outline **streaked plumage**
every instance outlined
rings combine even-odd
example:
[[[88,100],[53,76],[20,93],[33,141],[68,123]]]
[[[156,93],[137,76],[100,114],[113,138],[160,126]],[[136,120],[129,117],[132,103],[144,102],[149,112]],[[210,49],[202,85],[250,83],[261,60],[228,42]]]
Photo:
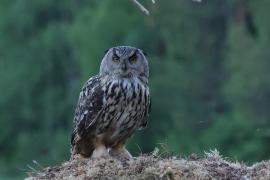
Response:
[[[75,114],[74,120],[75,126],[71,141],[72,145],[72,155],[80,154],[86,157],[97,157],[109,155],[107,152],[110,150],[110,155],[119,157],[127,158],[130,154],[124,149],[124,145],[128,137],[130,137],[134,132],[136,130],[146,126],[150,107],[150,98],[148,84],[148,78],[149,74],[148,63],[142,51],[136,48],[124,46],[121,46],[112,48],[107,52],[102,61],[99,74],[90,78],[83,87],[81,92]]]

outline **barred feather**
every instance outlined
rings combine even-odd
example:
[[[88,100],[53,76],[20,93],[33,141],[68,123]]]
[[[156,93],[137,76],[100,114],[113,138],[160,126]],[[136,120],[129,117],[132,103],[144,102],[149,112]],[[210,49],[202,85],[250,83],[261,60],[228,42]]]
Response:
[[[147,120],[149,113],[150,103],[149,90],[147,84],[135,77],[132,79],[116,79],[108,76],[106,77],[94,76],[87,81],[81,92],[76,110],[74,119],[75,125],[74,136],[72,140],[72,145],[73,147],[84,138],[94,137],[109,130],[113,131],[109,140],[108,146],[113,145],[117,139],[124,139],[133,134],[135,130],[146,126]]]

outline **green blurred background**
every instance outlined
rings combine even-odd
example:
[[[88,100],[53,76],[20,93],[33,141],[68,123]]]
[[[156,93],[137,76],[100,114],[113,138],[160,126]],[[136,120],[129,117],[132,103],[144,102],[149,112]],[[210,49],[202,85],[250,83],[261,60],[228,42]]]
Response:
[[[58,164],[69,159],[70,153],[69,139],[72,129],[73,114],[81,86],[91,76],[98,72],[100,61],[106,49],[118,45],[129,45],[138,47],[147,52],[150,65],[150,85],[153,103],[149,124],[145,130],[137,132],[129,142],[129,149],[133,155],[150,152],[156,147],[183,156],[193,153],[201,154],[205,151],[216,148],[224,155],[231,159],[250,163],[270,158],[270,20],[270,0],[249,1],[239,0],[203,0],[202,4],[189,0],[157,1],[157,5],[152,5],[150,0],[140,1],[151,10],[151,16],[145,16],[127,0],[114,1],[108,0],[0,0],[0,152],[0,179],[13,179],[22,178],[31,167],[40,168],[31,161],[35,160],[43,166]]]

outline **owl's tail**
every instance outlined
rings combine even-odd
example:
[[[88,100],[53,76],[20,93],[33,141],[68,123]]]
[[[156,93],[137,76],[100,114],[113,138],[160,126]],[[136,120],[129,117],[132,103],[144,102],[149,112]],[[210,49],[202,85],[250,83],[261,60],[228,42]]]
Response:
[[[71,159],[74,159],[77,154],[78,156],[78,154],[86,158],[91,156],[92,155],[95,148],[94,149],[94,144],[92,138],[86,137],[83,138],[79,136],[79,134],[75,131],[74,131],[71,137],[71,147],[72,145],[71,152]]]

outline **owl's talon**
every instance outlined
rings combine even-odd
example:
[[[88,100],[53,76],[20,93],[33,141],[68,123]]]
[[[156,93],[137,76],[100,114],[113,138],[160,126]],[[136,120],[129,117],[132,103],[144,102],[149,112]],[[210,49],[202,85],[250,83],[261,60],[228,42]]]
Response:
[[[92,156],[90,156],[94,159],[98,159],[103,158],[105,159],[110,157],[109,153],[108,152],[108,151],[105,146],[100,146],[98,147],[94,150]]]
[[[124,164],[126,164],[126,162],[132,159],[132,156],[124,147],[120,146],[121,147],[111,149],[109,152],[109,153],[111,156]]]

